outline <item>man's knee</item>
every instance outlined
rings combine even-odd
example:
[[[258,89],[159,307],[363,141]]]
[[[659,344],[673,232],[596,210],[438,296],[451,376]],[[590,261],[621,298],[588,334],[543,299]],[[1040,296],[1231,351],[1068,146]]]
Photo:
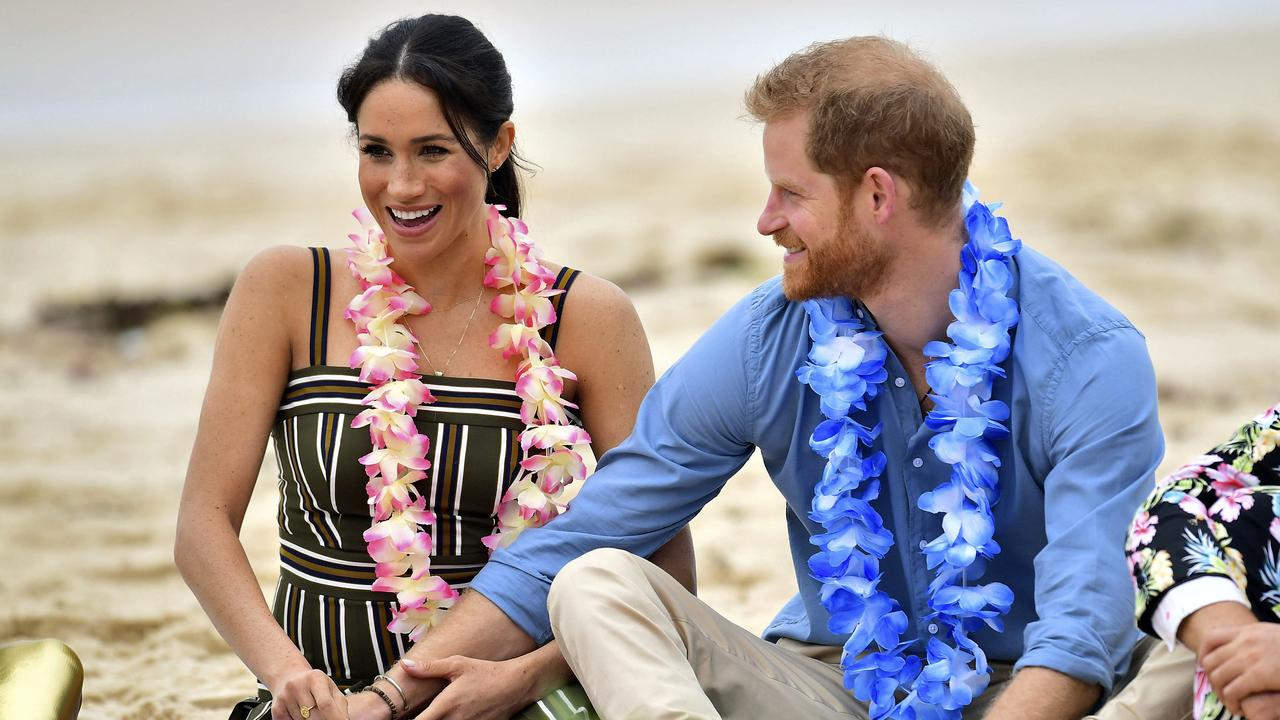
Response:
[[[623,550],[612,548],[601,548],[589,552],[575,559],[562,568],[553,581],[548,598],[548,607],[553,626],[558,623],[558,617],[566,613],[573,614],[585,602],[592,604],[602,596],[612,595],[643,581],[643,573],[638,566],[639,558]]]

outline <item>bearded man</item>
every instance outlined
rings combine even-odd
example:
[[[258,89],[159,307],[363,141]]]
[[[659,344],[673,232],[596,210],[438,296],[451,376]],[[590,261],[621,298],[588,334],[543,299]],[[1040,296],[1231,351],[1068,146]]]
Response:
[[[901,44],[878,36],[812,45],[762,75],[747,94],[747,110],[762,123],[764,156],[770,191],[756,228],[785,249],[783,276],[763,284],[734,307],[655,385],[642,406],[631,438],[606,455],[568,513],[495,554],[445,623],[424,639],[414,656],[512,657],[554,637],[603,718],[1077,718],[1102,704],[1126,675],[1138,636],[1123,546],[1127,524],[1149,488],[1163,449],[1153,372],[1143,337],[1126,318],[1050,260],[1010,237],[1007,226],[965,188],[974,142],[973,121],[956,91],[937,70]],[[761,638],[734,626],[645,559],[692,519],[757,449],[785,503],[797,590]],[[420,681],[434,671],[418,669],[407,693],[415,703],[435,692]],[[742,527],[739,552],[752,553],[752,527]]]

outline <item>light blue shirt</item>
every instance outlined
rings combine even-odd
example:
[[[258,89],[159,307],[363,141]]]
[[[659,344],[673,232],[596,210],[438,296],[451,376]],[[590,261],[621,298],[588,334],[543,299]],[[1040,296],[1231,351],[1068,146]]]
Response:
[[[1001,552],[990,564],[982,582],[1002,581],[1016,593],[1003,634],[985,629],[973,635],[992,660],[1050,668],[1109,689],[1115,676],[1125,670],[1136,638],[1132,585],[1122,549],[1127,525],[1150,488],[1163,451],[1155,379],[1142,334],[1121,314],[1044,256],[1026,247],[1016,258],[1014,296],[1022,316],[1014,332],[1007,380],[996,380],[995,395],[1011,407],[1010,438],[1001,443],[1000,497],[993,510]],[[821,419],[818,397],[794,377],[810,346],[803,306],[784,299],[778,278],[766,282],[728,311],[654,386],[642,404],[632,436],[605,455],[567,514],[540,529],[526,531],[515,545],[496,554],[471,584],[540,643],[551,639],[545,600],[552,579],[566,562],[597,547],[617,547],[645,557],[653,553],[711,501],[758,447],[776,488],[785,497],[792,560],[799,589],[763,634],[766,639],[786,638],[839,646],[847,637],[832,633],[806,560],[817,550],[808,538],[822,529],[807,516],[823,460],[809,448],[808,438]],[[950,468],[934,457],[915,392],[899,360],[889,352],[885,390],[856,421],[884,426],[876,445],[889,457],[880,497],[873,503],[897,541],[882,563],[881,588],[903,605],[920,653],[930,633],[927,587],[932,576],[918,547],[940,533],[940,517],[916,509],[916,498],[948,479]],[[742,526],[736,551],[753,553],[753,528]]]

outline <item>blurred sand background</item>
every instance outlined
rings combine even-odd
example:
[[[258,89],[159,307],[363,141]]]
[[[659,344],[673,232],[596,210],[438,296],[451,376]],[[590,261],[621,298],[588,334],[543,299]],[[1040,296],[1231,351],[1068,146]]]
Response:
[[[892,9],[799,0],[781,18],[762,3],[693,2],[677,12],[572,4],[434,4],[472,17],[506,54],[517,88],[517,123],[526,155],[543,168],[528,184],[528,221],[552,257],[611,279],[631,292],[649,333],[661,371],[734,301],[780,268],[780,251],[753,229],[765,193],[757,128],[739,119],[741,91],[757,73],[809,41],[879,31],[912,41],[939,63],[969,103],[979,127],[973,178],[988,200],[1002,200],[1016,234],[1061,262],[1130,316],[1147,335],[1160,379],[1162,420],[1169,440],[1165,469],[1208,447],[1241,420],[1280,398],[1280,307],[1276,294],[1280,246],[1280,10],[1260,2],[1173,3],[967,4],[920,3]],[[129,9],[62,2],[6,11],[0,55],[0,620],[0,641],[53,635],[73,645],[87,665],[84,718],[224,718],[231,702],[251,692],[252,680],[210,625],[172,566],[173,519],[206,378],[221,296],[246,260],[269,243],[341,246],[356,203],[355,154],[331,92],[337,74],[382,23],[429,7],[409,2],[254,4],[238,1],[218,4],[131,2]],[[758,632],[794,588],[784,545],[783,509],[760,466],[753,461],[694,523],[703,597],[731,618]],[[262,584],[275,581],[274,464],[269,456],[242,534]]]

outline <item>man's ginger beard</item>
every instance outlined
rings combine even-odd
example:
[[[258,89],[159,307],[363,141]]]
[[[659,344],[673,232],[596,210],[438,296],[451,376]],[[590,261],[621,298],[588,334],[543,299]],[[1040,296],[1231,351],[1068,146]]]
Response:
[[[817,244],[804,243],[806,257],[800,264],[804,267],[784,266],[783,293],[788,300],[797,302],[813,298],[832,297],[866,298],[879,291],[885,284],[890,257],[884,245],[877,243],[852,217],[846,206],[842,205],[836,235]],[[785,247],[797,247],[801,245],[794,233],[788,228],[773,234],[776,243]]]

